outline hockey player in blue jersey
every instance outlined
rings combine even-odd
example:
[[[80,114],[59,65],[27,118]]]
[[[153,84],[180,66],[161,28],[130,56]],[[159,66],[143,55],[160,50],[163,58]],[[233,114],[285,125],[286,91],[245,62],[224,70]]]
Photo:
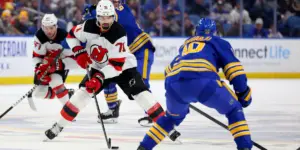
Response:
[[[207,18],[203,18],[199,22],[196,28],[195,36],[192,37],[186,40],[179,50],[179,54],[166,69],[166,77],[165,82],[167,109],[166,115],[159,118],[146,134],[138,149],[139,150],[151,150],[164,139],[165,135],[169,133],[184,120],[185,116],[189,113],[189,104],[193,102],[199,102],[208,107],[216,109],[221,114],[225,115],[228,120],[228,128],[232,135],[237,146],[237,150],[250,150],[252,147],[252,143],[249,128],[243,112],[243,107],[249,106],[251,102],[251,90],[247,83],[247,77],[240,62],[233,54],[231,45],[226,41],[213,35],[216,30],[215,22]],[[233,85],[235,93],[221,80],[217,73],[219,68],[222,68],[227,80]]]
[[[151,41],[151,37],[140,28],[135,19],[130,9],[126,4],[122,4],[119,0],[110,0],[114,3],[116,10],[116,15],[115,20],[123,26],[127,32],[128,44],[130,51],[136,56],[138,65],[137,66],[138,71],[140,72],[146,85],[150,88],[149,82],[150,70],[154,60],[154,53],[155,49]],[[106,122],[116,123],[119,115],[119,109],[121,101],[117,98],[117,91],[116,84],[111,84],[106,88],[104,89],[105,97],[108,104],[109,110],[102,114],[102,119]],[[95,11],[96,5],[90,5],[85,8],[84,13],[83,19],[85,20],[96,17],[96,13]],[[142,126],[151,124],[152,120],[147,116],[137,120]],[[131,99],[133,98],[128,98]]]

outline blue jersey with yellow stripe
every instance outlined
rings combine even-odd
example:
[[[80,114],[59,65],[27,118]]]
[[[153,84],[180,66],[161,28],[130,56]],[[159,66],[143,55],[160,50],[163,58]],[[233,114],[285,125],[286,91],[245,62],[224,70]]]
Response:
[[[128,43],[129,48],[132,53],[133,53],[140,49],[141,47],[146,46],[149,48],[154,50],[155,49],[151,41],[151,37],[140,28],[135,19],[135,18],[132,13],[130,8],[125,4],[123,4],[116,8],[116,21],[122,25],[125,29],[127,33]]]
[[[238,59],[233,54],[231,45],[226,41],[216,36],[205,36],[207,37],[199,36],[195,36],[186,40],[184,44],[179,48],[179,53],[165,70],[166,76],[166,82],[182,79],[202,78],[207,78],[219,80],[218,69],[222,68],[224,73],[226,77],[234,87],[235,91],[240,92],[244,92],[247,88],[247,79],[243,67]]]

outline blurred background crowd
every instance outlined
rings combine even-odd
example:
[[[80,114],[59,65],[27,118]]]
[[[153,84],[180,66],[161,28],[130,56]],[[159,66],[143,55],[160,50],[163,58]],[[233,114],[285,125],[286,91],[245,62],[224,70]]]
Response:
[[[210,0],[121,0],[132,8],[132,11],[141,27],[152,36],[189,36],[193,34],[195,25],[201,17],[209,17],[214,19],[217,23],[218,30],[217,35],[226,37],[270,38],[300,37],[300,0]],[[59,27],[69,30],[73,26],[82,22],[82,12],[86,4],[96,4],[99,0],[0,0],[0,12],[1,16],[0,23],[0,35],[31,35],[35,33],[40,26],[40,20],[44,13],[54,13],[59,19]]]

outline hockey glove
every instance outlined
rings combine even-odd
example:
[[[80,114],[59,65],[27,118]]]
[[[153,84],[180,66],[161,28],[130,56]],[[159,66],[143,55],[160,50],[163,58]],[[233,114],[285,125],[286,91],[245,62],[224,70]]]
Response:
[[[48,84],[51,80],[51,79],[48,73],[42,78],[42,77],[49,66],[48,64],[37,64],[36,68],[35,69],[35,73],[37,77],[37,79],[41,81],[43,85],[44,84]]]
[[[101,72],[97,72],[99,73],[95,73],[91,79],[85,82],[86,89],[88,93],[94,93],[92,92],[98,93],[102,86],[104,81],[104,74]]]
[[[50,73],[50,74],[56,71],[60,71],[64,70],[65,66],[61,59],[59,59],[55,62],[54,63],[55,59],[54,57],[45,57],[43,61],[43,64],[45,64],[49,66],[51,66],[49,70],[48,69],[48,73]]]
[[[77,46],[72,49],[72,50],[74,53],[75,58],[77,62],[77,63],[81,68],[86,69],[88,65],[92,63],[92,61],[89,56],[87,52],[84,48],[84,47],[81,46]]]
[[[244,106],[244,108],[250,105],[252,101],[251,92],[251,88],[247,86],[247,87],[246,91],[239,93],[236,92],[237,98],[238,96],[238,100],[241,104],[243,108]]]

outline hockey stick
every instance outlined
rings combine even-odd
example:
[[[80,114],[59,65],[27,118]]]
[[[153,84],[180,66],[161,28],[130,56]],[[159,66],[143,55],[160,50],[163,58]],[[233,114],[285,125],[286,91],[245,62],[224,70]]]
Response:
[[[30,107],[33,111],[37,111],[37,109],[34,102],[33,103],[32,93],[30,93],[27,97],[28,102]]]
[[[191,104],[189,106],[190,108],[204,116],[217,124],[227,130],[228,130],[228,127],[224,124],[218,120],[216,119],[204,112],[199,109]],[[261,150],[268,150],[259,144],[253,141],[252,141],[254,146],[255,146]]]
[[[30,93],[27,97],[30,108],[34,111],[37,111],[37,109],[32,97],[32,93]],[[70,70],[66,70],[65,75],[66,77],[68,75],[69,71]],[[68,91],[70,90],[69,88]]]
[[[111,149],[119,149],[119,147],[117,146],[111,146],[111,138],[108,138],[107,135],[104,124],[103,120],[101,116],[101,113],[97,98],[95,93],[93,90],[93,95],[95,102],[99,118],[101,122],[102,129],[104,134],[107,145],[108,148]],[[90,67],[88,65],[86,69],[87,74],[89,81],[91,78],[90,73],[88,68]]]
[[[11,106],[3,113],[1,114],[0,119],[3,117],[9,112],[24,99],[33,93],[33,91],[39,86],[37,85],[33,85],[35,86],[31,89],[16,102]],[[60,55],[63,51],[64,50],[63,48],[51,63],[52,64],[56,63],[56,62],[60,56]],[[51,67],[51,65],[50,65],[43,74],[41,78],[41,79],[45,77],[50,69]]]

